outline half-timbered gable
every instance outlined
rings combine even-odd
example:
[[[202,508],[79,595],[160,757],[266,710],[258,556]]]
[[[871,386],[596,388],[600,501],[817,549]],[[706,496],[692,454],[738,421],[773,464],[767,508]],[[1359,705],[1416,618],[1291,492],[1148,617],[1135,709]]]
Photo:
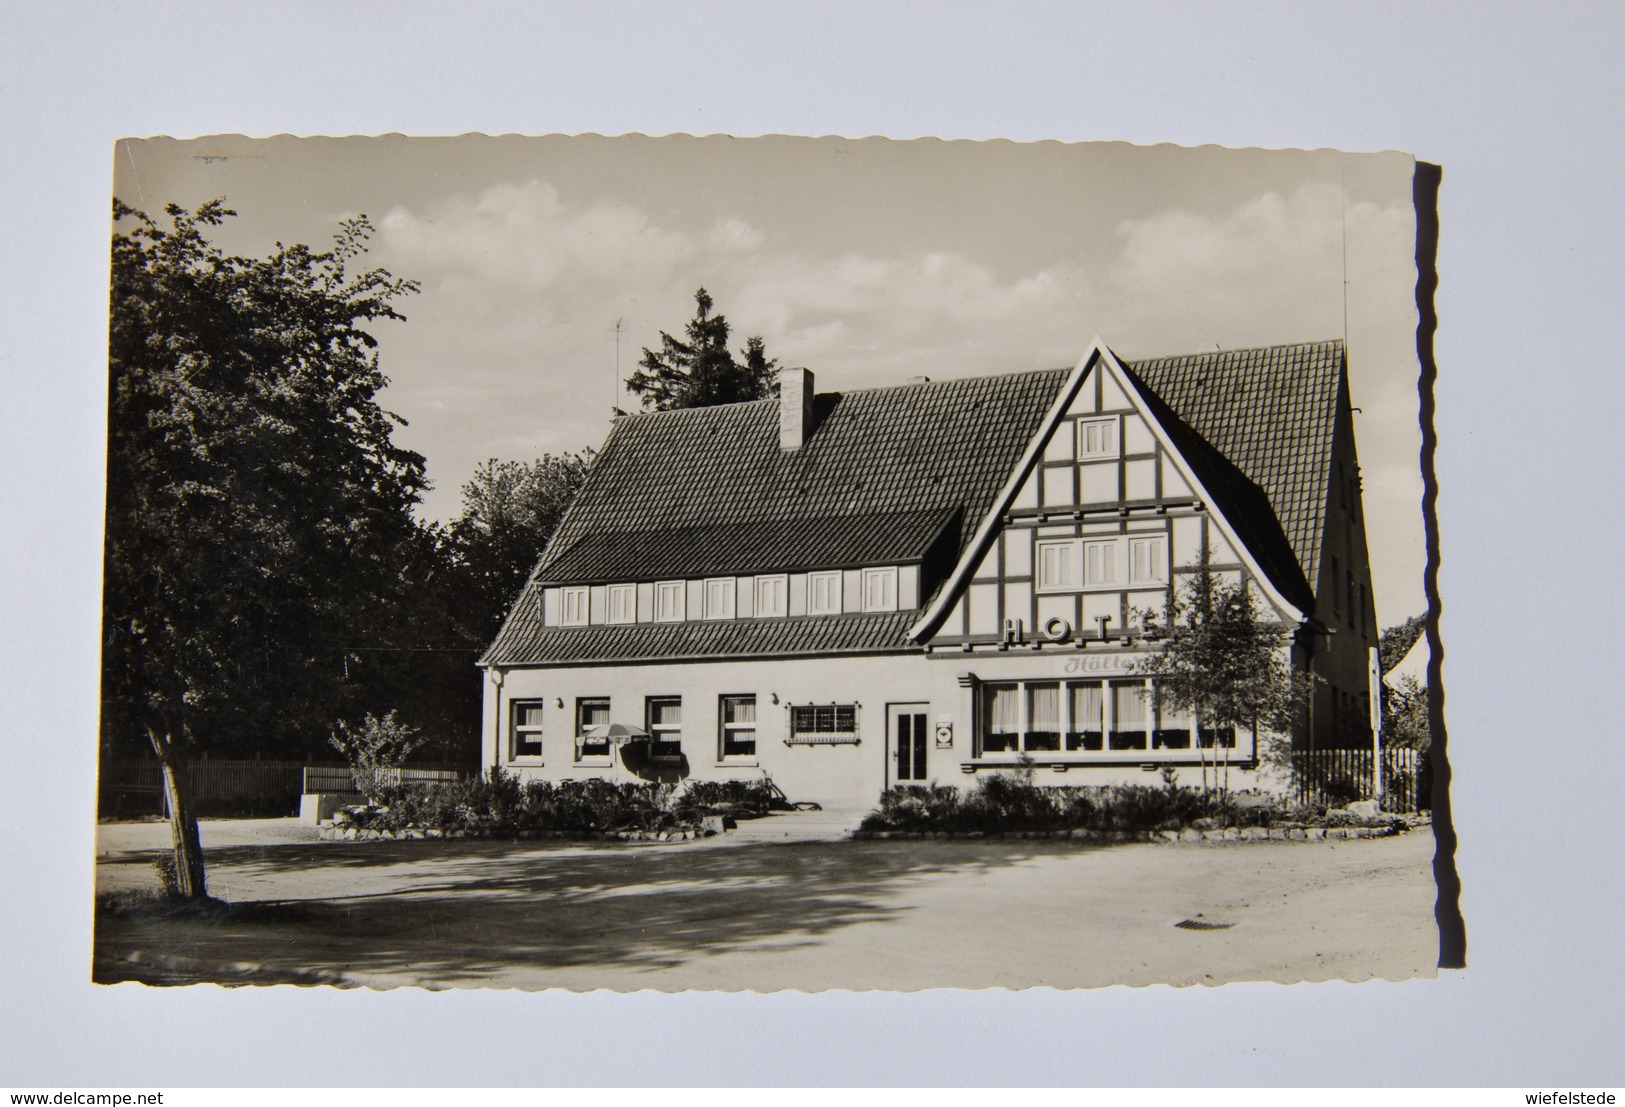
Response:
[[[1105,346],[1097,346],[1081,363],[1061,395],[1063,404],[1037,433],[1024,470],[989,515],[984,539],[966,552],[973,564],[940,623],[928,614],[918,629],[935,626],[928,639],[933,647],[1038,641],[1048,644],[1112,643],[1141,633],[1144,620],[1158,621],[1207,546],[1212,571],[1227,582],[1248,581],[1265,611],[1294,626],[1303,618],[1304,581],[1289,555],[1280,562],[1284,540],[1275,526],[1273,553],[1284,571],[1268,572],[1253,548],[1270,545],[1257,537],[1274,522],[1268,504],[1246,494],[1222,468],[1223,458],[1186,458],[1203,445]],[[1246,519],[1262,510],[1243,533],[1228,516]]]

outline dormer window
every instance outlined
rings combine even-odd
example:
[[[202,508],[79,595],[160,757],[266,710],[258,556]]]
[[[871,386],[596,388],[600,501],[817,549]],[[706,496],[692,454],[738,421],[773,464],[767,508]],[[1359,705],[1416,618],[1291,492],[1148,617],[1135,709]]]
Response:
[[[704,617],[709,620],[734,619],[736,590],[734,579],[730,577],[705,580],[704,585]]]
[[[784,575],[755,577],[755,614],[759,617],[781,617],[787,615],[788,577]]]
[[[1119,418],[1115,415],[1103,418],[1083,419],[1077,421],[1077,456],[1079,460],[1099,460],[1114,459],[1120,456]]]
[[[668,581],[655,583],[655,620],[661,622],[682,622],[685,617],[685,604],[686,586],[684,581]]]
[[[808,577],[809,614],[818,615],[839,614],[842,609],[842,575],[841,571],[811,572]]]
[[[862,578],[862,609],[867,612],[874,611],[897,611],[897,571],[895,567],[863,569]]]
[[[562,588],[560,598],[560,624],[566,626],[583,626],[589,622],[589,589],[584,586]]]
[[[606,590],[607,606],[608,610],[606,621],[611,624],[628,624],[636,621],[636,586],[631,584],[608,585]]]

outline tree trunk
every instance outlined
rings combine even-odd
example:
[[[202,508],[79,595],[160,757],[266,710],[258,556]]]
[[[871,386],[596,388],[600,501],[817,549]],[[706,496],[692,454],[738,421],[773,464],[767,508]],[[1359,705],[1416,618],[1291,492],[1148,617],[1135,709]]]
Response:
[[[174,857],[175,890],[180,899],[206,899],[205,868],[197,822],[190,805],[185,786],[185,755],[168,726],[149,723],[147,727],[150,741],[162,767],[164,794],[169,813]]]
[[[1209,793],[1207,760],[1201,738],[1201,725],[1202,715],[1198,705],[1192,704],[1193,738],[1198,756],[1201,769],[1202,788],[1205,798]]]

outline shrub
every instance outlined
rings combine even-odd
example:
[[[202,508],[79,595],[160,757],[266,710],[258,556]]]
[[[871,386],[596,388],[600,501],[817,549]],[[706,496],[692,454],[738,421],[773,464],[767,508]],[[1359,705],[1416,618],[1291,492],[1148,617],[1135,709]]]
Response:
[[[893,829],[928,831],[962,829],[961,792],[957,787],[942,785],[899,785],[882,793],[879,809],[866,815],[859,827],[864,830]]]
[[[687,806],[706,807],[729,806],[759,808],[764,811],[774,806],[779,794],[768,778],[764,777],[758,780],[704,781],[690,780],[679,802]]]
[[[1122,784],[1098,786],[1043,786],[1032,783],[1030,774],[1018,772],[984,775],[967,793],[949,785],[904,785],[887,790],[859,826],[863,830],[983,832],[1087,829],[1101,831],[1137,831],[1274,824],[1287,821],[1299,814],[1271,799],[1264,803],[1238,794],[1224,797],[1192,787]]]
[[[550,830],[583,832],[629,829],[654,830],[680,825],[670,784],[616,784],[598,779],[559,782],[533,781],[522,784],[515,776],[494,768],[487,776],[462,781],[389,787],[382,790],[378,806],[356,811],[352,819],[357,825],[382,829],[484,830],[489,831]]]

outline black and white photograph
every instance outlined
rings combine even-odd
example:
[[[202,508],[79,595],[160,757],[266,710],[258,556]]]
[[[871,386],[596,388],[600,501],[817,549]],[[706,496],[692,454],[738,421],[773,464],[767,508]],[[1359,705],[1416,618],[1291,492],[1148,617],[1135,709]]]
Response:
[[[851,1099],[897,1103],[971,1099],[1336,1102],[1617,1103],[1622,996],[1614,683],[1621,611],[1609,452],[1619,437],[1625,11],[1603,4],[1298,3],[660,0],[24,3],[0,34],[2,484],[0,1101],[47,1104],[585,1102]]]
[[[1418,294],[1433,282],[1417,199],[1430,168],[1400,154],[818,138],[395,137],[120,140],[114,166],[107,535],[94,979],[109,983],[701,990],[1007,988],[1413,978],[1461,956],[1440,934],[1460,917],[1435,878],[1444,758],[1429,713]]]

